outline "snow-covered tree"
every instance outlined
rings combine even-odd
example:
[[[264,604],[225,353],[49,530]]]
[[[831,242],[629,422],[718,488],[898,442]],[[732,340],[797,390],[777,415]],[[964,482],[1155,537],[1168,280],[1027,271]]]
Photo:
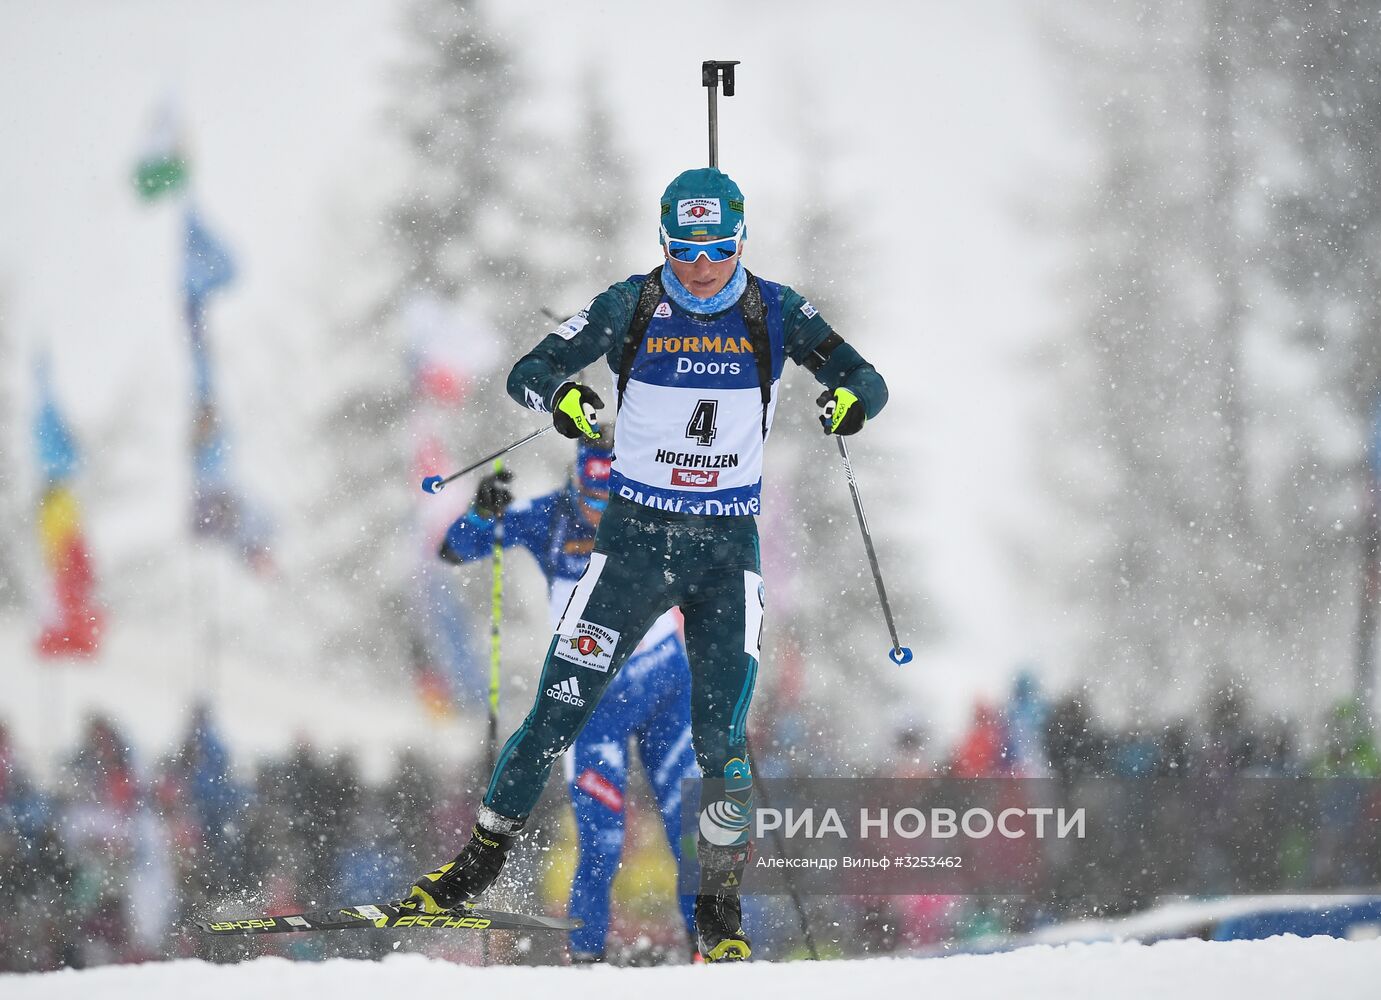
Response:
[[[1075,540],[1047,553],[1061,569],[1047,576],[1066,585],[1056,598],[1078,611],[1074,654],[1089,677],[1122,705],[1188,704],[1211,675],[1243,669],[1235,639],[1245,592],[1256,586],[1244,516],[1240,349],[1240,262],[1226,249],[1232,218],[1232,136],[1224,134],[1215,103],[1230,98],[1213,90],[1228,54],[1202,5],[1124,11],[1081,9],[1073,48],[1100,153],[1099,175],[1079,209],[1076,317],[1056,348],[1060,413],[1050,441],[1049,469],[1074,518]]]
[[[401,145],[401,183],[380,227],[383,238],[371,257],[377,268],[338,328],[322,373],[333,401],[320,418],[322,451],[330,458],[331,484],[314,516],[322,574],[320,602],[328,646],[394,666],[410,661],[422,640],[416,605],[417,539],[416,432],[409,352],[413,345],[408,319],[420,301],[457,319],[457,335],[476,339],[455,346],[477,364],[444,441],[453,457],[473,457],[519,436],[521,415],[503,392],[507,367],[551,326],[543,307],[579,308],[567,299],[578,286],[589,296],[609,283],[608,253],[618,243],[620,170],[606,111],[591,83],[585,118],[572,130],[539,130],[522,111],[526,85],[510,48],[487,25],[481,4],[464,0],[415,0],[405,9],[405,48],[389,119]],[[483,620],[481,601],[475,597],[471,620]]]
[[[656,209],[654,192],[644,204],[631,200],[631,178],[596,69],[592,64],[579,74],[574,86],[579,98],[579,111],[567,131],[546,137],[540,156],[540,178],[529,199],[538,235],[531,252],[553,283],[554,297],[550,306],[560,313],[574,312],[610,284],[656,264],[659,255],[654,236],[655,222],[649,221]],[[532,346],[524,341],[522,351]]]
[[[774,702],[756,715],[760,727],[811,723],[814,708],[833,720],[804,745],[817,755],[823,742],[834,741],[837,750],[825,756],[835,764],[873,764],[890,749],[888,725],[901,721],[893,716],[897,692],[886,669],[886,631],[836,443],[821,432],[815,401],[822,389],[806,369],[786,363],[768,456],[762,533],[769,598],[765,657],[772,667],[762,695]],[[869,337],[864,323],[855,278],[868,267],[863,242],[830,195],[837,166],[824,140],[811,141],[809,123],[803,123],[803,147],[817,151],[805,163],[790,227],[785,227],[780,260],[763,260],[749,239],[748,265],[803,292],[838,331],[867,357]],[[889,597],[908,642],[919,642],[927,630],[912,583],[921,575],[895,558],[883,521],[871,525],[891,582]],[[863,733],[839,719],[874,717],[883,724]],[[793,732],[777,732],[782,752],[789,752]],[[851,441],[855,463],[869,433]],[[873,475],[875,491],[885,481]],[[848,706],[836,714],[828,706]]]
[[[1243,680],[1269,709],[1317,719],[1326,699],[1347,690],[1355,616],[1360,469],[1377,376],[1376,297],[1368,248],[1376,230],[1375,137],[1367,124],[1377,116],[1363,13],[1320,2],[1288,17],[1239,0],[1126,10],[1090,3],[1062,26],[1100,157],[1098,173],[1077,210],[1075,318],[1052,351],[1060,415],[1050,428],[1047,465],[1073,528],[1047,549],[1042,577],[1062,583],[1056,599],[1071,610],[1071,653],[1105,704],[1152,718],[1202,705],[1208,691]]]
[[[511,319],[529,276],[522,252],[522,201],[514,191],[506,164],[519,159],[524,142],[512,123],[520,89],[508,50],[490,33],[476,4],[446,0],[415,0],[404,13],[406,47],[397,74],[389,124],[402,145],[402,184],[379,229],[383,239],[375,260],[382,271],[339,323],[322,371],[332,403],[321,415],[321,446],[329,461],[332,481],[315,514],[327,645],[336,653],[398,666],[408,663],[413,641],[410,578],[416,566],[413,519],[416,504],[410,419],[412,401],[405,311],[419,293],[467,306],[497,321]]]
[[[1299,651],[1305,663],[1327,654],[1336,665],[1362,670],[1361,688],[1374,685],[1376,650],[1348,648],[1348,638],[1356,640],[1363,554],[1374,531],[1374,468],[1367,451],[1375,446],[1374,416],[1381,391],[1381,301],[1376,251],[1381,234],[1381,182],[1374,167],[1381,156],[1381,102],[1376,68],[1381,57],[1376,12],[1363,4],[1306,1],[1268,19],[1262,30],[1271,52],[1271,87],[1266,89],[1275,151],[1270,170],[1260,171],[1264,242],[1262,258],[1274,295],[1258,320],[1271,348],[1284,402],[1264,413],[1260,438],[1277,442],[1267,498],[1282,525],[1272,539],[1289,571],[1289,586],[1276,593],[1313,632],[1323,628],[1333,640],[1325,649],[1317,639]]]

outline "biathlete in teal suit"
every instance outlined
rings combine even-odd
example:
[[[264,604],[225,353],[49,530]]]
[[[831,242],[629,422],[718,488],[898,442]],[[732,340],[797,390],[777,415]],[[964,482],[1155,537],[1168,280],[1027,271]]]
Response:
[[[500,752],[471,838],[456,859],[417,880],[404,904],[429,912],[455,907],[489,888],[542,791],[552,767],[580,732],[604,690],[652,623],[671,607],[680,607],[691,668],[691,719],[695,754],[703,776],[724,778],[724,797],[702,805],[698,850],[702,877],[694,911],[701,952],[707,961],[746,959],[751,948],[741,925],[739,890],[748,856],[752,785],[745,730],[758,667],[766,601],[755,517],[760,511],[763,455],[786,359],[806,367],[823,386],[821,424],[826,434],[855,434],[886,405],[887,389],[882,377],[794,289],[751,275],[741,263],[746,237],[743,194],[730,177],[711,167],[683,172],[668,186],[659,206],[663,266],[610,287],[518,361],[508,377],[508,394],[528,408],[550,414],[559,433],[596,439],[600,395],[570,377],[603,356],[613,376],[618,409],[608,508],[599,525],[590,562],[561,615],[545,659],[535,705]]]

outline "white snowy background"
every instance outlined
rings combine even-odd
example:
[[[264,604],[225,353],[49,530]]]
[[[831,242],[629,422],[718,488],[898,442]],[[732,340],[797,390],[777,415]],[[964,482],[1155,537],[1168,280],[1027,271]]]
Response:
[[[93,691],[100,692],[139,741],[165,747],[182,725],[175,712],[140,706],[209,690],[219,697],[236,751],[282,745],[293,728],[327,741],[367,723],[351,711],[294,714],[291,704],[358,672],[316,659],[293,593],[234,582],[235,571],[184,554],[188,370],[177,286],[180,246],[172,209],[138,203],[128,178],[155,107],[172,97],[187,118],[196,194],[208,221],[235,252],[241,279],[212,303],[213,348],[238,477],[279,519],[278,559],[290,569],[308,547],[307,493],[330,481],[305,417],[324,405],[317,370],[333,352],[330,324],[380,252],[380,213],[405,167],[386,115],[401,48],[397,3],[67,4],[5,9],[0,98],[6,153],[0,161],[0,275],[15,408],[5,432],[21,507],[7,529],[26,547],[28,356],[47,345],[61,398],[88,459],[78,490],[113,623],[107,648],[94,664],[51,667],[3,689],[0,705],[25,751],[51,753],[68,744]],[[803,210],[803,178],[816,160],[826,163],[823,197],[858,231],[850,254],[811,263],[849,285],[861,315],[844,331],[891,381],[892,405],[854,450],[891,589],[925,596],[925,613],[941,630],[902,677],[911,702],[898,713],[952,737],[976,693],[1003,690],[1016,663],[1040,655],[1044,632],[1003,548],[1038,503],[1030,465],[1032,418],[1041,390],[1023,370],[1023,354],[1057,323],[1060,238],[1044,221],[1081,170],[1079,135],[1057,97],[1034,9],[1024,4],[886,6],[866,17],[836,4],[701,5],[693,14],[632,3],[579,6],[519,1],[487,10],[499,38],[514,49],[526,87],[520,112],[556,132],[579,111],[572,81],[592,72],[612,113],[630,179],[617,205],[648,238],[611,254],[607,281],[655,264],[651,207],[669,177],[705,158],[705,98],[697,70],[702,57],[740,58],[739,96],[721,102],[721,160],[750,194],[756,267],[811,292],[774,236]],[[255,621],[208,664],[201,627],[187,606],[196,579],[231,577],[219,594],[235,619]],[[894,671],[876,611],[861,624],[852,672]],[[416,727],[402,690],[394,700],[365,696],[376,734]],[[24,675],[31,623],[22,617],[3,620],[4,660]],[[528,425],[494,386],[490,441],[512,438]],[[842,490],[836,456],[819,446],[819,489]],[[514,664],[534,659],[544,638],[512,635]],[[31,553],[27,587],[44,587]],[[541,585],[518,569],[514,591]],[[803,391],[787,405],[813,406]]]

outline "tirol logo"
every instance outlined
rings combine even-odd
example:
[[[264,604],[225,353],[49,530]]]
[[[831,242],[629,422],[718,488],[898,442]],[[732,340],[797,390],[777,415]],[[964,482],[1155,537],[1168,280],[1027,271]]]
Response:
[[[672,316],[672,311],[669,303],[665,302],[659,303],[654,312],[654,318],[666,318]]]
[[[722,215],[720,198],[696,198],[694,199],[682,199],[677,202],[677,224],[683,226],[699,224],[710,225],[720,224]]]
[[[582,707],[586,704],[585,700],[581,695],[578,683],[574,676],[551,686],[546,690],[545,695],[558,701],[577,707]]]
[[[671,476],[671,484],[675,486],[702,488],[716,487],[719,474],[718,470],[696,470],[680,468],[673,468]]]

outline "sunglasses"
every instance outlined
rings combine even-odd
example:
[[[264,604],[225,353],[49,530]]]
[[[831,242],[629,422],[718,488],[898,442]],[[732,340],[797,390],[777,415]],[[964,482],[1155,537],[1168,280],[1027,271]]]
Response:
[[[681,240],[670,237],[664,225],[661,227],[663,242],[669,255],[678,262],[692,263],[703,253],[709,261],[716,263],[730,260],[739,252],[742,236],[738,235],[707,242],[698,242]]]

